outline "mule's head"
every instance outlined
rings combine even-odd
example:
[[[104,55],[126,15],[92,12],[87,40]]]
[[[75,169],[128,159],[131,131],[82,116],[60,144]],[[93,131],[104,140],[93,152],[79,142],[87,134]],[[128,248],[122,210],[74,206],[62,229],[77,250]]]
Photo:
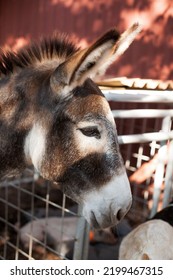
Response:
[[[64,193],[79,203],[83,205],[83,213],[90,224],[97,228],[110,226],[120,221],[128,211],[131,205],[131,193],[128,180],[120,153],[117,138],[116,126],[108,103],[98,87],[89,79],[103,72],[114,60],[118,56],[124,52],[139,31],[139,26],[136,24],[120,36],[116,30],[112,30],[108,32],[88,48],[77,52],[62,64],[51,74],[49,88],[49,95],[51,98],[51,110],[35,124],[26,139],[25,148],[35,167],[39,170],[43,177],[58,183]]]

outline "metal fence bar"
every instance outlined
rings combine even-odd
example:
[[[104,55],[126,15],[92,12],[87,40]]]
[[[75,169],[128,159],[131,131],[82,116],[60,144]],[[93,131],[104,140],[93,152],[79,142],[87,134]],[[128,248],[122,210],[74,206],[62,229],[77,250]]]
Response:
[[[165,157],[167,153],[166,151],[167,149],[166,145],[162,145],[159,150],[158,155],[158,161],[156,170],[154,180],[154,190],[153,199],[153,203],[150,215],[150,218],[152,218],[157,211],[158,207],[159,199],[161,190],[161,186],[163,181],[164,176],[165,158]]]
[[[163,91],[151,90],[125,90],[121,91],[117,89],[105,90],[107,89],[102,89],[102,91],[108,101],[123,102],[128,102],[147,103],[168,103],[173,102],[173,96],[172,91],[168,90]]]
[[[173,110],[149,109],[133,109],[131,110],[112,110],[113,116],[116,118],[129,118],[127,119],[134,118],[136,119],[141,118],[163,118],[167,116],[169,116],[173,117]]]
[[[161,141],[160,146],[161,144],[158,154],[158,162],[155,174],[154,183],[154,184],[153,205],[151,210],[150,217],[151,217],[157,212],[158,208],[159,200],[161,189],[162,184],[164,176],[165,162],[167,157],[168,151],[167,143],[164,139],[164,141]],[[162,121],[162,131],[166,133],[169,133],[171,125],[171,118],[170,116],[166,116]]]
[[[140,134],[130,135],[126,135],[118,136],[118,140],[119,144],[126,144],[141,143],[145,143],[155,141],[161,141],[166,140],[173,139],[173,131],[171,131],[167,133],[165,132],[156,132]]]
[[[82,207],[80,205],[78,208],[78,213],[79,217],[77,225],[76,234],[76,238],[74,248],[73,259],[76,260],[83,260],[87,259],[88,255],[89,239],[89,229],[90,229],[89,225],[86,221],[83,216],[81,216],[82,211]]]
[[[169,202],[172,193],[173,187],[173,141],[171,141],[169,145],[168,160],[166,171],[165,178],[165,186],[163,202],[163,208],[164,208],[168,205],[170,201]]]

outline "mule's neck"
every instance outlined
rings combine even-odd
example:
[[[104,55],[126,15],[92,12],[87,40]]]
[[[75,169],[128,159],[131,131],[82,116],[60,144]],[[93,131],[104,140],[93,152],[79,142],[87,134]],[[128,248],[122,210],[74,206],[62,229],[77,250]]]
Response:
[[[36,138],[31,137],[35,132],[34,128],[40,118],[45,119],[40,116],[47,116],[45,104],[42,99],[41,92],[44,94],[44,90],[40,86],[48,87],[47,78],[47,72],[34,72],[29,69],[24,69],[21,72],[5,77],[0,80],[0,155],[0,178],[11,175],[16,175],[22,171],[28,164],[32,163],[30,153],[33,152],[31,146],[39,148],[39,142],[41,138],[38,138],[36,143]],[[25,139],[30,139],[30,151],[28,151],[28,140]],[[35,151],[34,160],[37,156]],[[30,134],[29,138],[26,137]]]

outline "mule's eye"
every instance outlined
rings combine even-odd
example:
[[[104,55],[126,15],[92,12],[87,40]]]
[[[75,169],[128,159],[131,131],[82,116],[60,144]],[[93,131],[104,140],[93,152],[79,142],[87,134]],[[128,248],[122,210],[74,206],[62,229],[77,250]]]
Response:
[[[100,133],[97,127],[95,126],[89,126],[91,127],[86,127],[78,129],[86,136],[89,137],[95,137],[96,139],[100,139],[101,137]]]

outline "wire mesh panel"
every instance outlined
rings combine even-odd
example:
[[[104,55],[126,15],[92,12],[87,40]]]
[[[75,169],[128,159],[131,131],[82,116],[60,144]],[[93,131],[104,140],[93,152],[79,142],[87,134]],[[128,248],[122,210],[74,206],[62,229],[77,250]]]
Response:
[[[71,259],[73,255],[79,253],[74,251],[74,248],[79,241],[76,237],[76,229],[79,224],[79,220],[83,219],[78,213],[78,208],[75,203],[64,195],[62,193],[55,185],[42,179],[31,169],[27,169],[21,177],[6,181],[1,182],[0,189],[0,240],[0,259],[65,259],[67,251]],[[82,250],[83,243],[81,246],[77,246],[78,251]],[[85,235],[82,230],[80,232],[81,236]],[[81,238],[79,234],[77,238]],[[82,257],[82,253],[80,253],[81,259]]]
[[[92,230],[81,216],[81,209],[58,189],[56,185],[44,180],[31,168],[26,170],[20,177],[0,182],[0,259],[69,259],[102,258],[99,254],[91,255],[94,231]],[[119,137],[120,149],[123,157],[130,182],[133,196],[133,204],[126,218],[130,225],[135,226],[141,223],[153,215],[159,209],[167,205],[172,196],[173,168],[173,144],[170,139],[173,139],[173,126],[172,122],[173,114],[173,102],[170,92],[166,93],[158,93],[155,91],[142,94],[134,92],[122,94],[118,92],[108,91],[103,91],[110,103],[115,120]],[[116,245],[117,239],[112,237],[112,232],[105,231],[100,233],[95,240],[100,244],[107,242],[108,246],[108,250],[110,253],[112,244]],[[117,226],[115,235],[119,238],[119,229]],[[115,254],[108,258],[116,259]],[[106,258],[105,250],[102,257]]]

